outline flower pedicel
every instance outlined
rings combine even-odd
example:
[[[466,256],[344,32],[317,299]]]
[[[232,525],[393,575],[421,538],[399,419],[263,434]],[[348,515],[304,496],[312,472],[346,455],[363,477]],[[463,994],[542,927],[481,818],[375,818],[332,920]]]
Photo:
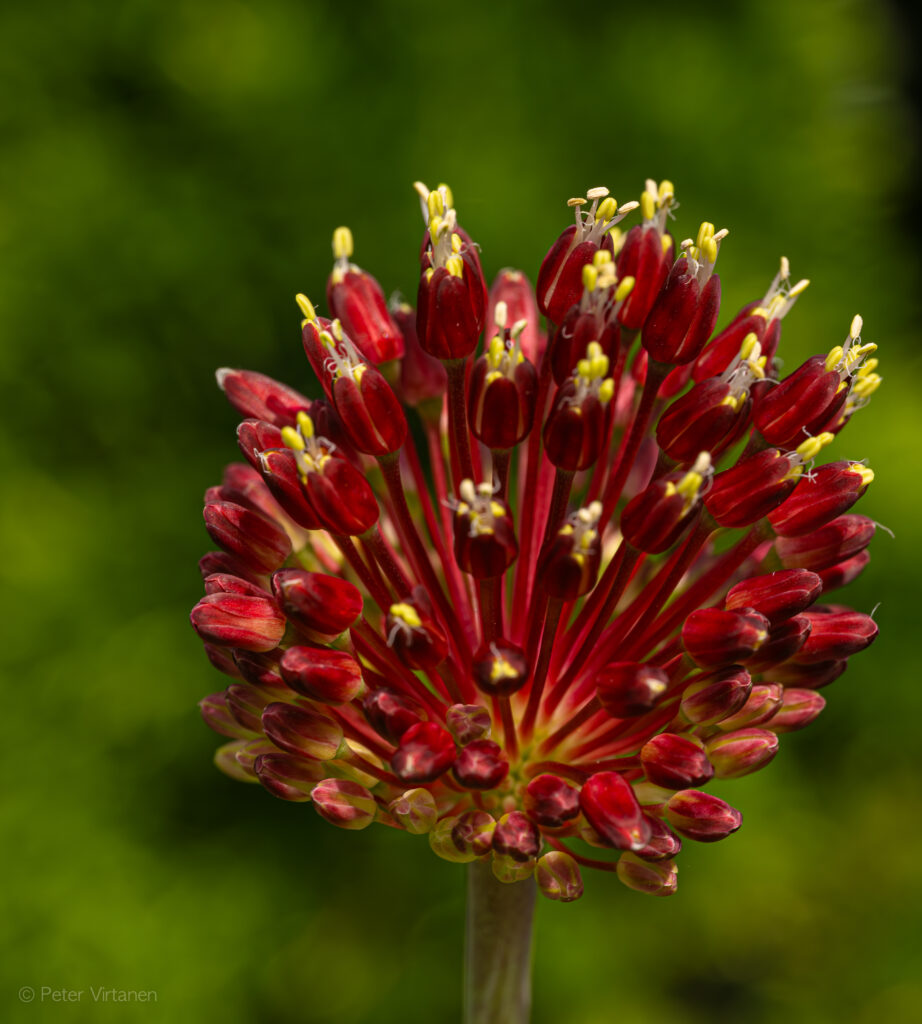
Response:
[[[454,862],[485,861],[502,883],[533,877],[546,898],[568,902],[582,895],[581,866],[611,871],[629,888],[659,896],[675,892],[682,841],[720,841],[740,827],[741,813],[705,789],[711,779],[734,779],[764,767],[778,752],[779,735],[807,726],[825,706],[820,692],[878,632],[870,617],[831,602],[830,593],[862,572],[875,524],[850,510],[874,476],[862,462],[813,463],[881,383],[856,316],[843,343],[777,379],[781,323],[808,282],[791,283],[786,259],[768,289],[714,336],[721,291],[715,268],[726,233],[707,223],[678,246],[667,229],[675,201],[672,183],[648,181],[640,202],[619,207],[603,187],[569,202],[576,218],[545,255],[534,292],[522,272],[503,270],[488,294],[478,248],[458,222],[450,189],[417,185],[425,221],[416,314],[402,302],[388,306],[375,278],[354,264],[351,232],[337,228],[326,319],[301,295],[304,349],[326,397],[312,400],[251,370],[220,370],[217,381],[242,418],[237,435],[243,456],[206,495],[205,526],[219,549],[201,559],[206,594],[191,614],[211,661],[231,682],[200,704],[206,723],[229,740],[215,756],[221,770],[292,802],[311,802],[325,820],[349,830],[380,823],[427,837],[435,854]],[[639,206],[642,221],[624,234],[617,224]]]

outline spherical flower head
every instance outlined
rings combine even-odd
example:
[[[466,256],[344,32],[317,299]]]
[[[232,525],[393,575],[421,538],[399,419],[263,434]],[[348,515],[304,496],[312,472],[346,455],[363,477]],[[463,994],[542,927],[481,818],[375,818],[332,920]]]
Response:
[[[863,572],[876,524],[850,509],[874,478],[862,461],[818,461],[881,383],[858,316],[844,340],[780,377],[781,324],[808,282],[792,283],[785,258],[771,283],[715,335],[721,292],[714,265],[728,235],[707,221],[677,246],[668,228],[677,204],[673,183],[649,180],[638,203],[617,204],[602,187],[568,203],[576,216],[542,259],[534,292],[524,272],[501,269],[488,296],[478,246],[461,226],[450,188],[417,186],[425,221],[417,311],[386,295],[369,271],[352,263],[352,232],[336,228],[326,318],[300,293],[304,351],[326,397],[317,401],[253,371],[221,369],[217,380],[241,419],[236,436],[243,455],[205,495],[205,525],[217,548],[200,561],[206,593],[191,614],[211,664],[228,677],[226,688],[201,701],[202,719],[225,740],[214,758],[221,771],[292,803],[310,803],[325,821],[350,831],[380,823],[425,837],[435,855],[454,863],[489,862],[498,881],[511,885],[532,876],[545,897],[567,903],[582,896],[581,868],[606,871],[637,892],[663,896],[676,892],[682,840],[714,843],[740,828],[741,812],[706,790],[711,782],[750,775],[780,756],[781,737],[813,723],[826,703],[820,693],[878,633],[872,616],[829,602],[828,594]],[[640,222],[622,234],[617,222],[639,208]]]

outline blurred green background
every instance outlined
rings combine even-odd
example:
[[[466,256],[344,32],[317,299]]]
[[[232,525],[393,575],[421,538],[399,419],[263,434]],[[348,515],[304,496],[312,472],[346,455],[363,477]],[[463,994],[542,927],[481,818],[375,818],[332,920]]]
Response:
[[[539,906],[534,1022],[871,1024],[922,1020],[918,922],[922,852],[918,774],[919,412],[918,158],[910,28],[887,3],[850,0],[563,7],[549,2],[451,5],[221,0],[40,3],[9,0],[0,10],[0,377],[4,398],[2,525],[4,736],[0,1019],[350,1024],[457,1019],[465,872],[433,858],[426,843],[379,828],[348,835],[323,824],[312,811],[224,779],[209,763],[217,741],[199,721],[195,701],[220,685],[186,619],[201,590],[195,561],[210,546],[200,519],[200,493],[236,455],[233,415],[212,381],[215,365],[250,366],[307,389],[294,292],[321,298],[333,226],[351,224],[359,262],[412,297],[421,224],[411,181],[449,181],[490,274],[509,264],[533,273],[568,216],[565,198],[605,183],[621,201],[638,196],[647,175],[676,181],[680,238],[705,218],[732,229],[721,258],[725,316],[763,291],[783,252],[812,286],[784,327],[787,366],[841,341],[856,310],[880,348],[883,389],[836,445],[838,457],[868,458],[878,477],[860,508],[896,532],[875,538],[872,566],[847,597],[861,611],[879,606],[880,640],[827,692],[831,706],[810,730],[787,738],[772,769],[725,790],[747,818],[742,832],[716,847],[685,846],[678,896],[661,902],[627,891],[612,877],[589,872],[582,902]],[[155,989],[158,1003],[129,1007],[19,1002],[19,987]]]

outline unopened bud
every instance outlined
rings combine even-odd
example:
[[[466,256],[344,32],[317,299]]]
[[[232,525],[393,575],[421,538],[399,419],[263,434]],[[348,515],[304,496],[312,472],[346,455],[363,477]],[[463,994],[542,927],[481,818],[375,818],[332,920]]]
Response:
[[[641,849],[651,840],[651,829],[638,803],[633,789],[623,776],[615,772],[598,772],[590,777],[580,790],[580,806],[590,824],[608,844],[614,848],[636,850]]]
[[[501,855],[507,856],[521,863],[527,862],[539,854],[541,847],[540,833],[536,825],[522,812],[514,811],[501,817],[495,828],[492,845],[495,852]]]
[[[227,552],[240,559],[250,568],[262,573],[267,573],[279,568],[291,552],[291,543],[285,531],[274,522],[262,514],[229,502],[221,502],[206,505],[203,512],[207,530],[215,542]]]
[[[725,838],[737,830],[742,822],[742,816],[740,812],[721,799],[698,790],[691,789],[676,793],[667,804],[666,815],[670,824],[682,837],[701,842],[714,842]]]
[[[430,832],[438,820],[438,811],[435,799],[429,790],[422,788],[415,788],[405,792],[391,803],[388,808],[390,813],[403,827],[409,834],[424,834]]]
[[[296,802],[310,801],[312,789],[326,777],[325,766],[320,763],[282,753],[267,753],[256,758],[254,768],[260,783],[271,793],[281,799]]]
[[[450,768],[456,757],[455,743],[450,733],[436,722],[427,721],[410,726],[401,736],[398,749],[391,759],[391,766],[394,772],[402,781],[410,783],[424,783],[433,781]]]
[[[423,721],[426,715],[422,706],[414,699],[386,688],[379,688],[369,692],[364,698],[363,709],[367,719],[376,732],[389,741],[396,744],[407,730],[412,726]]]
[[[541,774],[532,779],[528,784],[524,798],[525,811],[538,825],[548,828],[558,828],[579,815],[580,809],[578,790],[558,776],[551,774]]]
[[[628,851],[622,854],[617,863],[617,874],[622,883],[633,890],[649,895],[661,897],[671,895],[676,891],[678,868],[672,860],[663,860],[652,862]]]
[[[819,609],[805,614],[812,627],[805,643],[798,651],[793,660],[800,665],[811,665],[833,660],[845,659],[869,646],[875,639],[879,631],[877,625],[870,616],[855,611],[825,611]]]
[[[661,733],[651,738],[642,748],[640,754],[641,763],[648,779],[656,785],[666,788],[682,789],[705,784],[713,776],[714,771],[705,752],[703,743],[697,738],[668,733]]]
[[[289,753],[321,761],[327,761],[336,758],[340,753],[344,744],[342,728],[331,719],[317,712],[283,702],[275,702],[267,705],[262,714],[262,723],[266,736],[281,749]]]
[[[768,619],[751,609],[732,611],[709,608],[692,612],[685,621],[682,630],[682,641],[686,650],[696,664],[704,668],[715,668],[740,662],[755,653],[768,637]]]
[[[329,823],[348,830],[360,830],[369,826],[375,819],[377,807],[374,797],[365,787],[349,780],[339,779],[326,779],[317,784],[312,791],[311,796],[313,804],[318,813]]]
[[[298,693],[319,702],[333,705],[347,703],[361,694],[365,687],[360,666],[353,656],[344,651],[316,647],[297,646],[287,649],[280,662],[281,674],[287,684]]]
[[[716,736],[707,742],[707,755],[713,765],[716,777],[720,779],[738,778],[756,771],[767,765],[776,755],[778,748],[777,736],[773,732],[756,728],[746,728]]]
[[[668,676],[660,667],[634,662],[615,662],[604,667],[596,677],[597,697],[607,713],[617,718],[639,717],[653,709],[665,693],[668,685]]]
[[[824,709],[826,702],[822,695],[813,690],[785,687],[782,706],[769,724],[769,728],[775,733],[785,733],[799,730],[810,724]]]
[[[509,696],[522,688],[529,679],[529,667],[521,648],[503,639],[499,639],[480,649],[475,658],[473,665],[473,676],[478,687],[482,692],[496,696]]]
[[[503,756],[502,748],[496,743],[487,739],[480,739],[469,743],[462,748],[452,767],[455,779],[462,785],[471,789],[483,790],[494,788],[505,778],[509,771],[509,763]]]
[[[456,704],[448,708],[446,715],[446,725],[458,744],[462,746],[479,740],[488,738],[492,727],[492,720],[489,712],[484,706]]]
[[[281,569],[274,574],[272,580],[273,591],[288,619],[310,635],[326,639],[338,636],[351,626],[362,613],[363,603],[361,592],[352,584],[345,580],[328,574],[294,569]]]
[[[682,715],[690,722],[699,726],[712,725],[734,714],[744,706],[752,688],[752,682],[749,673],[742,668],[734,667],[711,674],[688,685],[684,690],[680,707]]]
[[[783,687],[778,682],[754,684],[746,702],[738,712],[717,722],[719,730],[728,732],[748,726],[762,726],[769,722],[781,708],[783,697]]]
[[[738,610],[751,607],[764,616],[774,625],[805,610],[819,597],[822,587],[821,579],[814,573],[803,569],[788,569],[746,579],[732,587],[728,593],[725,603],[726,610]]]
[[[539,858],[535,870],[535,877],[539,890],[546,898],[566,903],[574,901],[583,895],[583,885],[578,865],[572,856],[562,851],[552,851]]]

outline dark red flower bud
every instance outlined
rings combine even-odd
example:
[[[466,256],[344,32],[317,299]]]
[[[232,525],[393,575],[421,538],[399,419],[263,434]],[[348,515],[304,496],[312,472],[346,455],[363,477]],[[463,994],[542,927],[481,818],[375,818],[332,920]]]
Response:
[[[545,424],[543,438],[547,456],[552,464],[561,469],[574,472],[590,468],[598,459],[605,439],[607,411],[614,392],[614,381],[608,376],[609,361],[595,341],[587,347],[585,358],[578,361],[576,372],[559,389],[552,409]]]
[[[573,600],[587,593],[596,583],[601,557],[601,540],[597,525],[602,512],[602,504],[596,501],[572,514],[541,551],[538,563],[537,576],[545,590],[550,596],[564,600]]]
[[[240,673],[236,665],[232,651],[215,645],[204,642],[203,647],[208,658],[213,667],[225,674],[233,678],[241,678]]]
[[[278,748],[264,737],[250,741],[238,741],[238,745],[232,752],[233,759],[236,763],[238,771],[236,775],[225,766],[218,763],[218,755],[220,751],[216,753],[215,762],[221,770],[235,778],[250,782],[258,781],[255,768],[255,761],[264,754],[279,754]],[[228,745],[221,751],[227,751],[233,745]]]
[[[731,588],[725,601],[725,609],[736,610],[743,608],[753,608],[767,618],[772,625],[797,614],[810,606],[820,595],[822,588],[821,580],[815,573],[800,569],[790,569],[747,578]]]
[[[334,317],[338,318],[364,357],[375,365],[402,356],[404,351],[402,334],[389,313],[382,289],[373,276],[350,262],[353,249],[352,231],[341,227],[334,232],[333,245],[336,262],[327,283],[326,293],[328,305]]]
[[[798,480],[799,461],[775,449],[768,449],[747,458],[714,477],[710,490],[702,497],[707,510],[721,526],[734,528],[752,525],[779,505],[795,490]]]
[[[796,447],[809,435],[817,434],[844,404],[848,391],[837,371],[826,371],[826,357],[815,355],[778,384],[761,391],[753,410],[753,423],[770,446],[782,448]]]
[[[490,449],[505,450],[513,448],[529,434],[534,422],[537,394],[537,375],[533,366],[522,354],[516,342],[511,348],[497,335],[492,341],[486,353],[476,360],[471,371],[468,396],[468,417],[470,428],[475,437]]]
[[[807,641],[811,631],[811,619],[806,615],[797,615],[772,627],[766,640],[753,655],[745,659],[745,663],[750,673],[763,673],[787,661],[803,648]]]
[[[553,851],[544,855],[538,860],[535,871],[535,877],[539,889],[544,897],[566,903],[574,901],[583,894],[583,884],[577,862],[569,855],[561,851]]]
[[[234,650],[234,659],[241,676],[253,686],[258,688],[273,699],[285,699],[292,696],[279,671],[279,663],[282,655],[278,649],[268,652],[254,652],[238,649]]]
[[[232,463],[225,467],[221,487],[211,488],[206,494],[205,504],[218,501],[230,502],[253,510],[275,520],[281,512],[279,505],[272,496],[258,471],[252,466],[245,463]]]
[[[532,779],[527,785],[524,800],[525,811],[538,825],[549,828],[558,828],[579,815],[580,810],[578,790],[558,776],[551,774],[541,774]]]
[[[287,448],[278,448],[259,453],[259,468],[268,488],[275,499],[288,516],[297,524],[307,530],[321,529],[321,522],[304,488],[295,453]]]
[[[636,852],[636,856],[648,861],[657,861],[675,857],[681,851],[682,845],[681,839],[658,817],[645,813],[644,816],[651,829],[651,837],[648,843],[641,849]]]
[[[403,782],[424,783],[433,781],[450,768],[456,757],[455,743],[450,733],[436,722],[417,722],[408,728],[400,737],[399,748],[390,761],[394,772]]]
[[[823,465],[801,478],[793,492],[782,505],[769,515],[769,520],[777,533],[784,537],[796,536],[816,531],[847,510],[860,498],[873,478],[873,472],[861,463],[841,461]]]
[[[216,573],[207,577],[204,581],[205,594],[226,593],[263,598],[267,596],[267,591],[264,587],[232,574]]]
[[[590,777],[580,790],[580,806],[589,823],[606,843],[617,849],[640,850],[650,842],[652,831],[638,803],[633,789],[623,776],[615,772],[599,772]]]
[[[819,572],[824,593],[840,588],[854,581],[863,571],[871,559],[869,551],[863,551],[851,558],[838,563]]]
[[[745,669],[734,667],[728,670],[722,670],[699,679],[687,686],[684,690],[680,707],[681,712],[688,721],[700,726],[712,725],[738,712],[745,704],[752,689],[751,677]]]
[[[519,340],[524,357],[534,366],[538,366],[546,345],[546,340],[540,328],[539,313],[534,292],[527,277],[523,272],[509,268],[504,268],[497,275],[490,290],[485,323],[490,324],[495,323],[497,307],[501,302],[506,304],[506,321],[511,325],[525,322]]]
[[[265,574],[254,571],[240,560],[222,551],[220,552],[207,552],[199,561],[199,569],[203,580],[214,574],[228,574],[262,586],[265,579]]]
[[[681,789],[705,784],[715,773],[707,757],[703,743],[695,738],[671,733],[661,733],[651,738],[642,748],[640,754],[641,763],[648,779],[656,785],[669,789]]]
[[[293,389],[257,372],[245,370],[222,368],[216,372],[217,382],[233,407],[245,417],[261,420],[279,427],[294,424],[298,410],[311,410],[311,401]]]
[[[596,677],[597,697],[603,708],[612,716],[618,718],[627,718],[640,716],[652,710],[666,692],[669,677],[660,667],[634,662],[615,662],[604,667]]]
[[[676,261],[655,301],[643,326],[641,341],[650,358],[662,364],[685,364],[695,359],[708,339],[718,317],[720,300],[720,279],[715,275],[711,276],[702,287],[697,276],[697,263],[683,255]]]
[[[824,709],[826,702],[822,695],[810,689],[785,688],[782,707],[772,719],[769,728],[776,733],[785,733],[799,730],[810,724]]]
[[[260,754],[255,761],[254,768],[257,778],[268,791],[281,799],[296,802],[310,801],[312,789],[325,778],[325,769],[321,763],[282,753]]]
[[[771,720],[781,708],[783,699],[783,686],[777,682],[754,684],[746,702],[739,711],[717,723],[719,730],[727,732],[749,726],[762,726]]]
[[[740,828],[742,821],[742,816],[740,812],[721,799],[698,790],[690,789],[675,794],[668,802],[666,808],[666,815],[669,822],[682,837],[702,842],[713,842],[723,839]]]
[[[714,608],[696,610],[687,617],[682,629],[682,642],[687,652],[698,665],[704,668],[715,668],[741,662],[755,653],[768,637],[769,623],[765,617],[750,609],[735,611],[724,611]]]
[[[372,728],[390,742],[396,744],[410,727],[425,721],[426,715],[423,706],[413,699],[385,688],[379,688],[369,692],[365,697],[363,703],[364,713]]]
[[[749,399],[745,392],[737,395],[729,381],[716,377],[700,382],[670,405],[659,419],[656,429],[656,442],[670,458],[682,463],[692,462],[702,450],[716,455],[738,441],[748,422]]]
[[[276,572],[272,579],[273,591],[282,609],[291,622],[307,633],[324,638],[336,637],[349,628],[362,613],[363,601],[361,593],[354,585],[343,579],[326,574],[293,569],[284,569]]]
[[[789,568],[801,567],[819,572],[862,552],[870,542],[876,530],[876,524],[869,518],[856,514],[846,514],[838,517],[815,531],[793,537],[786,536],[777,538],[775,548],[783,564]]]
[[[799,665],[813,665],[828,661],[845,659],[869,646],[878,634],[878,626],[870,616],[854,611],[831,612],[818,609],[813,612],[805,613],[812,627],[808,638],[793,659]]]
[[[361,669],[354,657],[343,651],[315,647],[295,646],[285,652],[280,663],[282,677],[293,690],[311,699],[328,704],[341,704],[349,702],[361,694],[364,689]]]
[[[331,399],[350,441],[359,451],[378,457],[397,452],[406,438],[407,422],[401,405],[383,376],[375,367],[365,365],[363,369],[357,366],[351,373],[343,373],[332,382]]]
[[[641,551],[652,554],[662,553],[675,543],[692,520],[702,486],[711,473],[709,453],[701,451],[692,467],[687,471],[679,470],[659,477],[628,503],[622,514],[621,529],[626,542]]]
[[[774,732],[751,727],[715,736],[707,742],[707,755],[713,766],[716,777],[720,779],[738,778],[756,771],[767,765],[776,755],[778,748],[778,739]]]
[[[190,617],[193,627],[202,639],[213,644],[253,651],[269,651],[277,646],[285,632],[285,619],[272,598],[267,595],[260,597],[220,592],[207,595],[193,608]]]
[[[539,854],[541,847],[540,832],[535,824],[522,812],[514,811],[504,815],[497,823],[493,835],[492,847],[495,853],[509,857],[518,862],[525,862]]]
[[[829,661],[806,665],[790,662],[776,667],[772,672],[773,677],[786,688],[791,687],[814,690],[818,690],[832,683],[842,675],[847,667],[847,658],[837,661]]]
[[[631,227],[617,256],[617,273],[620,280],[629,276],[635,278],[635,285],[620,311],[618,317],[622,325],[629,330],[637,330],[642,327],[656,298],[660,292],[671,267],[674,246],[671,236],[661,233],[651,223]]]
[[[445,368],[441,361],[423,351],[419,343],[416,323],[417,319],[415,309],[402,302],[393,311],[394,318],[401,330],[404,340],[405,354],[400,363],[400,392],[405,404],[415,407],[439,398],[446,392],[447,376]]]
[[[753,333],[765,352],[764,339],[768,322],[765,311],[755,312],[759,308],[757,303],[751,303],[743,308],[725,329],[716,335],[696,359],[693,369],[693,379],[698,382],[717,376],[725,372],[739,352],[745,338]]]
[[[478,651],[472,666],[474,680],[481,691],[494,696],[509,696],[522,688],[529,679],[529,667],[523,652],[519,647],[503,639],[499,639]]]
[[[661,897],[671,895],[676,891],[678,869],[672,860],[664,860],[653,862],[642,858],[639,853],[624,852],[619,859],[616,869],[620,881],[629,888],[645,894]]]
[[[479,579],[501,576],[517,557],[518,551],[511,514],[508,504],[495,495],[491,484],[483,483],[475,487],[471,480],[462,480],[458,490],[460,499],[454,513],[454,550],[456,561],[462,570]]]
[[[241,452],[248,461],[256,470],[260,471],[260,453],[274,449],[280,448],[284,445],[280,428],[262,420],[252,419],[246,419],[239,424],[236,431],[238,444]]]
[[[327,761],[342,755],[344,742],[342,729],[338,723],[316,711],[281,702],[267,704],[262,714],[262,725],[267,738],[288,753],[319,761]]]
[[[425,589],[417,585],[408,598],[390,606],[385,622],[385,627],[388,643],[410,668],[427,670],[433,669],[443,661],[448,651],[447,638],[434,616],[430,600]]]
[[[280,567],[292,550],[288,536],[282,528],[262,514],[229,502],[206,505],[203,512],[206,527],[212,539],[228,553],[240,559],[250,568],[262,573],[272,572]]]
[[[456,704],[449,707],[446,713],[446,725],[458,744],[462,746],[488,737],[492,726],[492,722],[490,714],[486,708],[478,705],[470,705]]]
[[[226,703],[228,709],[236,721],[246,729],[253,733],[263,733],[261,718],[263,710],[271,702],[271,698],[255,687],[241,683],[229,686],[226,691]]]
[[[496,743],[486,738],[472,741],[461,749],[452,767],[452,771],[456,780],[462,785],[468,788],[481,790],[490,789],[499,784],[508,774],[509,764],[502,755],[502,748]]]
[[[326,779],[316,785],[310,794],[313,804],[318,813],[331,824],[350,830],[359,830],[365,828],[376,819],[377,805],[373,796],[366,788],[353,781],[341,779]]]
[[[240,724],[230,711],[227,702],[226,694],[222,691],[204,698],[198,703],[205,724],[214,731],[220,735],[232,738],[253,738],[254,731],[246,728]]]

